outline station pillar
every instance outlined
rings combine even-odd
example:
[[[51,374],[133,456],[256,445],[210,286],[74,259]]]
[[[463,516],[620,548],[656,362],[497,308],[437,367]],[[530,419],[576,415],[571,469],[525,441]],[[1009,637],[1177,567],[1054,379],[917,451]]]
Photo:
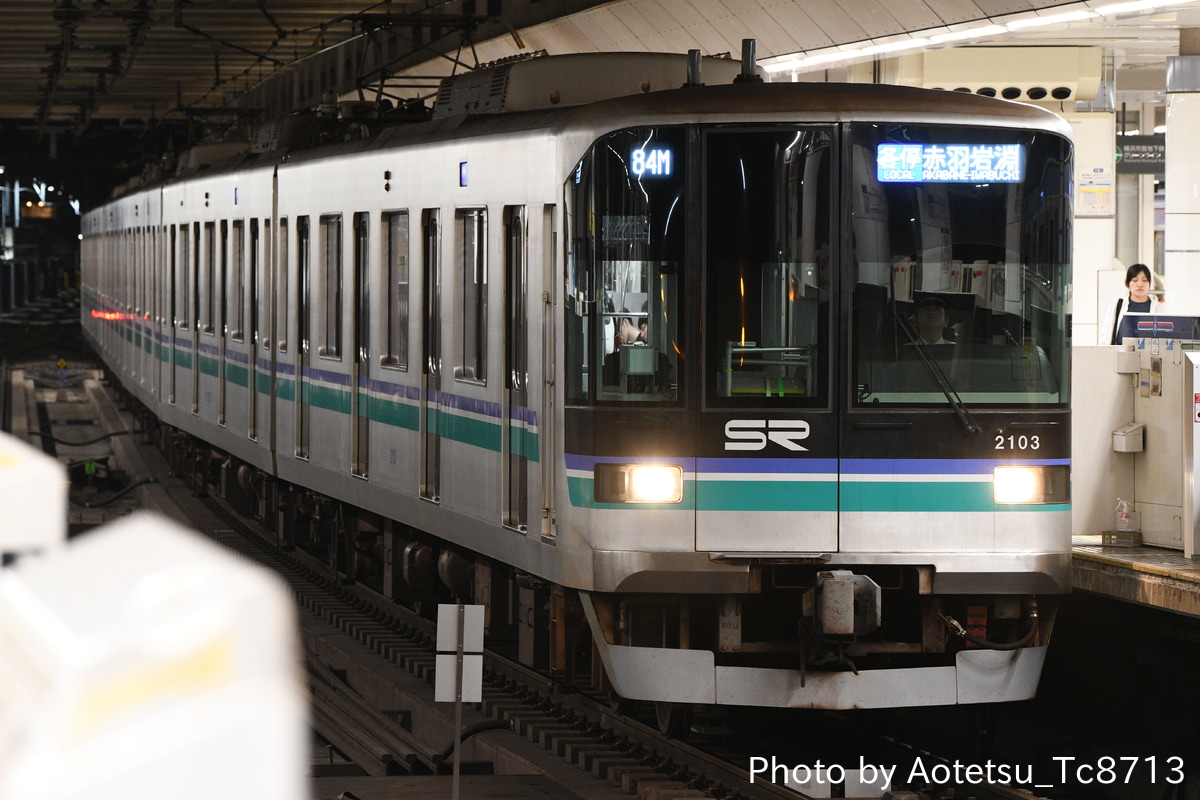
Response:
[[[1195,137],[1200,128],[1200,29],[1181,29],[1180,34],[1180,56],[1167,58],[1167,79],[1165,230],[1164,252],[1165,300],[1171,312],[1200,313],[1200,152],[1195,145]]]
[[[1110,304],[1111,287],[1104,277],[1112,273],[1116,247],[1115,196],[1115,115],[1110,111],[1066,112],[1061,114],[1071,125],[1075,146],[1075,176],[1072,275],[1072,342],[1079,345],[1106,343],[1110,334],[1107,324],[1102,324],[1100,319]]]

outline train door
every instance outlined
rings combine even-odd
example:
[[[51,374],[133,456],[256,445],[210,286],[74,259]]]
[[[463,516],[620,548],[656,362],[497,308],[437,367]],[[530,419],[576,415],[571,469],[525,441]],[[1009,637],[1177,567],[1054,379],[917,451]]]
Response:
[[[540,416],[537,422],[538,437],[535,457],[539,464],[542,490],[542,537],[548,541],[557,535],[556,508],[557,475],[556,462],[556,426],[555,403],[557,388],[555,379],[556,359],[556,320],[554,300],[556,292],[551,288],[558,286],[556,211],[555,205],[546,205],[543,209],[541,250],[542,270],[542,337],[541,395]]]
[[[309,459],[310,421],[310,390],[305,379],[310,353],[310,328],[311,229],[309,216],[296,217],[297,249],[297,340],[295,350],[296,367],[295,372],[295,456],[304,459]]]
[[[146,353],[147,387],[151,396],[157,396],[157,378],[158,366],[155,355],[155,344],[157,336],[157,271],[160,265],[157,255],[157,226],[151,225],[146,228],[145,250],[147,283],[146,288],[146,306],[143,312],[144,329],[147,338],[145,342]]]
[[[830,265],[833,240],[833,129],[807,126],[788,129],[723,128],[704,131],[702,143],[704,294],[702,311],[704,347],[703,394],[696,467],[697,549],[718,552],[826,553],[838,548],[838,429],[829,357],[835,343]],[[754,524],[746,524],[746,512],[754,510]]]
[[[149,337],[148,350],[150,377],[150,393],[157,400],[162,400],[159,396],[161,369],[158,353],[158,340],[161,324],[161,305],[160,288],[161,270],[163,263],[161,256],[160,226],[156,224],[150,227],[149,232],[150,237],[148,259],[149,294],[146,321],[147,333]]]
[[[159,354],[161,327],[162,301],[161,289],[164,264],[161,233],[161,225],[154,224],[149,228],[148,257],[148,306],[146,316],[146,328],[149,339],[148,346],[149,392],[156,401],[161,401],[161,362]]]
[[[528,529],[529,429],[530,418],[529,395],[527,292],[528,288],[526,219],[524,207],[507,207],[504,214],[505,234],[505,312],[506,316],[505,381],[507,396],[503,418],[502,446],[506,455],[504,525],[523,533]]]
[[[428,209],[423,212],[423,238],[422,257],[423,269],[422,390],[420,402],[421,454],[421,474],[420,497],[440,503],[440,442],[439,427],[441,396],[441,358],[440,257],[439,213],[437,209]]]
[[[261,342],[260,319],[260,270],[262,266],[261,247],[265,237],[260,237],[259,219],[252,217],[249,221],[249,263],[248,267],[249,295],[249,332],[248,355],[246,369],[247,437],[252,440],[257,440],[257,420],[258,404],[257,377],[258,373],[257,354]]]
[[[353,216],[354,236],[354,298],[352,309],[351,331],[354,338],[352,342],[351,377],[350,383],[352,432],[351,445],[351,474],[364,478],[368,476],[370,441],[369,393],[362,390],[369,379],[370,335],[369,299],[370,295],[369,214],[360,212]]]
[[[150,364],[146,354],[149,331],[148,321],[150,304],[149,297],[149,287],[150,261],[149,257],[150,229],[146,226],[142,226],[138,229],[137,244],[138,273],[137,304],[135,311],[135,338],[138,366],[138,377],[143,388],[148,386]]]
[[[230,244],[230,229],[228,220],[220,220],[219,260],[208,255],[211,282],[214,263],[219,261],[220,301],[217,305],[219,317],[214,319],[210,310],[210,330],[215,324],[218,344],[216,372],[218,392],[217,423],[225,427],[229,375],[226,363],[229,339],[237,340],[241,335],[238,325],[240,296],[239,287],[240,275],[244,261],[243,221],[238,220],[233,223],[232,250]],[[208,248],[213,246],[211,222],[208,226]]]
[[[173,406],[176,402],[176,387],[177,383],[176,364],[176,346],[179,317],[181,311],[178,292],[180,281],[179,269],[180,262],[179,245],[180,233],[176,226],[171,225],[169,239],[170,256],[167,292],[169,297],[168,310],[165,321],[169,331],[164,343],[167,349],[168,393],[167,402]],[[186,232],[182,235],[186,242]]]
[[[131,324],[131,379],[136,383],[145,384],[145,375],[142,342],[144,329],[142,316],[145,275],[144,270],[145,261],[143,249],[144,243],[143,228],[137,227],[132,229],[131,244],[132,267],[133,277],[131,305],[132,309]]]
[[[201,233],[200,222],[195,222],[192,226],[192,255],[188,280],[190,300],[187,315],[193,323],[190,360],[191,372],[191,413],[199,414],[199,370],[200,307]]]
[[[274,191],[275,203],[273,214],[277,221],[274,232],[276,245],[273,249],[271,260],[272,268],[271,289],[268,293],[271,308],[270,339],[265,348],[269,352],[270,386],[270,405],[266,413],[269,427],[269,449],[273,454],[277,451],[282,421],[279,399],[291,399],[293,412],[295,407],[295,381],[291,381],[291,394],[287,393],[286,382],[279,378],[280,372],[287,373],[283,363],[287,358],[287,350],[290,330],[288,309],[291,305],[289,294],[289,259],[290,247],[288,219],[278,217],[277,198],[278,200],[277,184]]]

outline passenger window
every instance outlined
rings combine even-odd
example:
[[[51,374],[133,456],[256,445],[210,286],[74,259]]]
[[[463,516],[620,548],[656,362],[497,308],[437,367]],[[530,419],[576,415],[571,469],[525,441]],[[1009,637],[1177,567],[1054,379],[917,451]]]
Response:
[[[204,225],[204,254],[201,260],[203,272],[199,277],[201,295],[198,299],[201,313],[198,324],[203,332],[210,335],[214,334],[214,318],[215,294],[217,277],[216,262],[215,223],[207,221]],[[226,224],[223,220],[222,227],[221,269],[224,270]]]
[[[275,334],[277,338],[279,353],[288,352],[288,311],[289,263],[288,259],[289,251],[289,228],[287,218],[280,218],[278,229],[278,248],[277,271],[278,282],[275,302],[277,310],[274,320]]]
[[[320,217],[320,227],[323,268],[319,277],[321,283],[319,287],[321,302],[321,338],[319,355],[329,358],[341,358],[342,286],[342,215],[329,215]]]
[[[187,312],[188,318],[195,322],[198,331],[200,322],[200,287],[201,257],[201,225],[198,221],[192,225],[192,259],[190,265],[189,293],[191,300]]]
[[[486,381],[487,316],[486,211],[482,209],[458,211],[458,250],[460,269],[461,309],[461,360],[454,373],[457,379],[481,382]]]
[[[169,280],[166,289],[168,294],[169,314],[167,324],[174,326],[178,321],[178,288],[179,280],[177,271],[178,266],[177,232],[175,226],[169,226],[170,267]]]
[[[191,276],[191,241],[188,225],[179,225],[179,256],[177,276],[177,295],[176,322],[181,329],[185,330],[189,328],[191,299],[190,294]]]
[[[260,237],[259,219],[250,219],[249,276],[250,280],[251,328],[252,342],[261,342],[264,348],[270,348],[269,331],[264,329],[268,319],[269,309],[268,293],[262,290],[269,284],[266,278],[267,263],[269,265],[270,229],[270,220],[262,220],[262,232]]]
[[[441,309],[440,213],[438,209],[425,209],[423,213],[423,334],[423,373],[433,376],[440,375],[442,370]]]
[[[369,215],[364,212],[354,213],[353,221],[354,229],[354,261],[356,292],[355,309],[352,321],[355,333],[355,340],[352,346],[356,351],[351,356],[360,363],[366,363],[370,350],[370,316],[368,303],[371,289],[370,276]]]
[[[384,322],[384,365],[404,369],[408,367],[409,321],[409,215],[406,210],[385,214],[383,227],[384,279],[385,291],[381,293],[381,318]]]
[[[229,303],[227,325],[230,337],[236,341],[243,341],[245,336],[245,306],[246,260],[244,230],[244,220],[233,221],[232,238],[232,246],[229,260],[231,269],[228,294]]]
[[[310,307],[311,247],[310,221],[308,216],[297,217],[297,254],[298,286],[297,319],[298,346],[303,354],[309,352],[311,324]]]

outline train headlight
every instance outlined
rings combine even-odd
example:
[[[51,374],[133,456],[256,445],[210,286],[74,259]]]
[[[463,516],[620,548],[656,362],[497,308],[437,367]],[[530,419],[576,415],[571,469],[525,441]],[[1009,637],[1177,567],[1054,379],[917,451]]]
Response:
[[[999,466],[994,469],[994,501],[998,504],[1059,504],[1069,502],[1069,468],[1064,465],[1048,465],[1046,466]]]
[[[682,468],[675,466],[647,465],[635,465],[629,469],[629,502],[654,503],[676,503],[682,500]]]
[[[683,471],[680,466],[672,465],[637,464],[596,464],[594,471],[594,492],[596,501],[606,503],[643,503],[660,504],[681,502],[683,491]]]

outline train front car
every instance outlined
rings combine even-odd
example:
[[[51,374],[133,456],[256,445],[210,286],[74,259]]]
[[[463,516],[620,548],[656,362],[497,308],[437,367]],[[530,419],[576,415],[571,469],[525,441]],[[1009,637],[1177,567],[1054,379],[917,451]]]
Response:
[[[1036,108],[969,96],[895,87],[794,85],[708,87],[679,102],[695,111],[685,122],[635,104],[627,126],[599,137],[567,178],[563,427],[570,510],[559,522],[589,544],[592,590],[580,595],[614,692],[626,698],[688,703],[834,708],[870,708],[1020,700],[1035,694],[1057,599],[1070,589],[1069,423],[1070,141],[1066,123]]]

